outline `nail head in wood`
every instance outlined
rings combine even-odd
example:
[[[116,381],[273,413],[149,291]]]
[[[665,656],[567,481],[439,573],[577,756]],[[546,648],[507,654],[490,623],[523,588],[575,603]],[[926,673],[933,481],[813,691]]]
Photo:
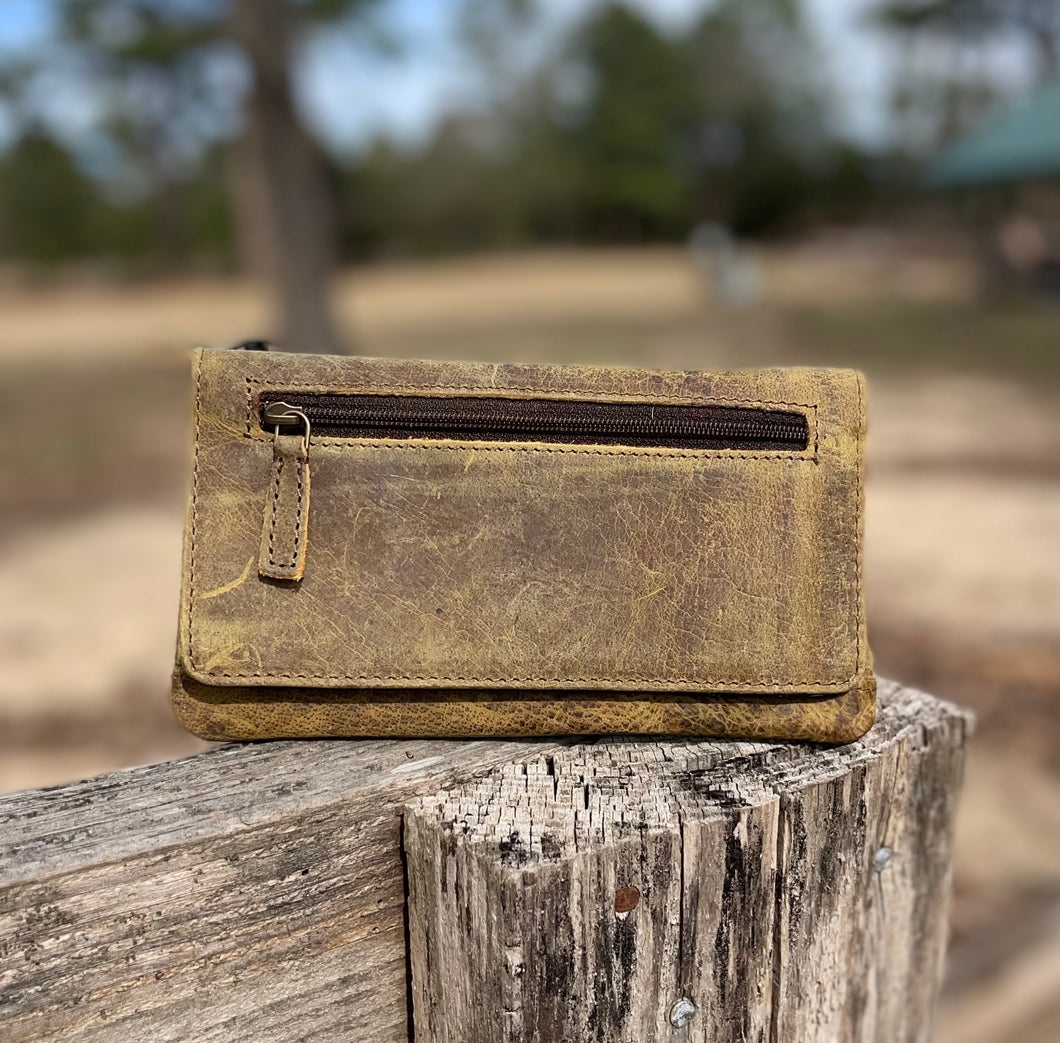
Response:
[[[696,1012],[695,1004],[685,996],[675,1002],[670,1012],[670,1023],[675,1028],[683,1028],[691,1021]]]

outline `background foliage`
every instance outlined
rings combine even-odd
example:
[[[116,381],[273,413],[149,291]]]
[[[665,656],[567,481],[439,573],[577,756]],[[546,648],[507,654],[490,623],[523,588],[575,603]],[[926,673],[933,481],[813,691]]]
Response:
[[[521,40],[540,13],[529,0],[485,4],[469,0],[462,6],[464,62],[482,76],[483,97],[450,112],[425,142],[410,144],[382,136],[352,154],[322,153],[337,206],[333,223],[342,259],[570,242],[623,243],[682,239],[698,221],[718,221],[742,236],[776,236],[813,223],[862,219],[914,185],[918,160],[996,101],[999,87],[966,58],[992,31],[1024,34],[1047,72],[1056,62],[1056,21],[1034,0],[933,0],[929,3],[896,2],[875,11],[880,33],[900,41],[948,40],[954,60],[918,62],[913,44],[893,102],[897,137],[872,149],[842,138],[831,110],[835,86],[825,81],[798,0],[718,0],[681,33],[669,33],[621,2],[598,5],[528,63],[519,57]],[[5,72],[3,97],[18,130],[0,161],[0,255],[41,266],[89,258],[150,271],[197,267],[248,268],[255,247],[240,240],[238,148],[246,129],[247,100],[253,78],[230,3],[220,0],[59,0],[59,33],[46,53],[25,55]],[[83,141],[60,141],[36,120],[25,100],[56,61],[76,65],[103,112]],[[269,1],[293,36],[292,63],[300,37],[311,31],[357,34],[363,48],[400,48],[402,42],[371,31],[381,4],[365,0]]]

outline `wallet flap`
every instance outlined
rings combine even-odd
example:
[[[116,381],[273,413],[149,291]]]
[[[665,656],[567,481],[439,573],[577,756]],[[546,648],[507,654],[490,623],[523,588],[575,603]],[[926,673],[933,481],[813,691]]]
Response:
[[[203,684],[233,686],[568,689],[829,694],[849,690],[867,660],[861,582],[863,381],[850,370],[779,369],[726,373],[676,373],[580,367],[502,366],[201,350],[195,357],[195,459],[184,556],[180,653],[183,670]],[[781,410],[806,416],[806,446],[793,450],[335,436],[312,432],[307,445],[313,496],[289,467],[291,499],[287,514],[275,501],[285,487],[274,434],[261,423],[262,396],[277,392],[529,398],[567,401],[709,405]],[[293,524],[302,569],[296,581],[259,571],[264,519]]]

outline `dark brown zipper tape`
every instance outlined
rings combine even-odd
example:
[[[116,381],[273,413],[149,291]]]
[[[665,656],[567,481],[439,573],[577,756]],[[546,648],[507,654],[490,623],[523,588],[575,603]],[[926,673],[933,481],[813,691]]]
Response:
[[[356,394],[283,391],[263,394],[260,401],[261,427],[272,431],[277,423],[294,427],[307,419],[316,431],[336,437],[375,437],[433,439],[526,441],[713,449],[748,449],[799,452],[807,448],[809,433],[808,418],[802,413],[750,407],[496,397]]]

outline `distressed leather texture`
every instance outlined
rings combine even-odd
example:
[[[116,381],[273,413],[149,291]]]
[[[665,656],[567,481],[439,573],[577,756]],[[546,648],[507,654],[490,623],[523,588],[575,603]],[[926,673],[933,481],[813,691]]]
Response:
[[[589,367],[507,366],[203,350],[194,358],[195,449],[183,568],[180,634],[173,700],[176,715],[193,732],[209,739],[373,735],[498,736],[637,733],[847,741],[863,733],[874,720],[875,694],[862,591],[864,387],[860,374],[845,370],[771,369],[726,373],[682,373]],[[260,429],[259,396],[281,391],[486,396],[740,406],[802,412],[810,427],[806,450],[690,449],[513,442],[312,436],[305,460],[299,438]]]

